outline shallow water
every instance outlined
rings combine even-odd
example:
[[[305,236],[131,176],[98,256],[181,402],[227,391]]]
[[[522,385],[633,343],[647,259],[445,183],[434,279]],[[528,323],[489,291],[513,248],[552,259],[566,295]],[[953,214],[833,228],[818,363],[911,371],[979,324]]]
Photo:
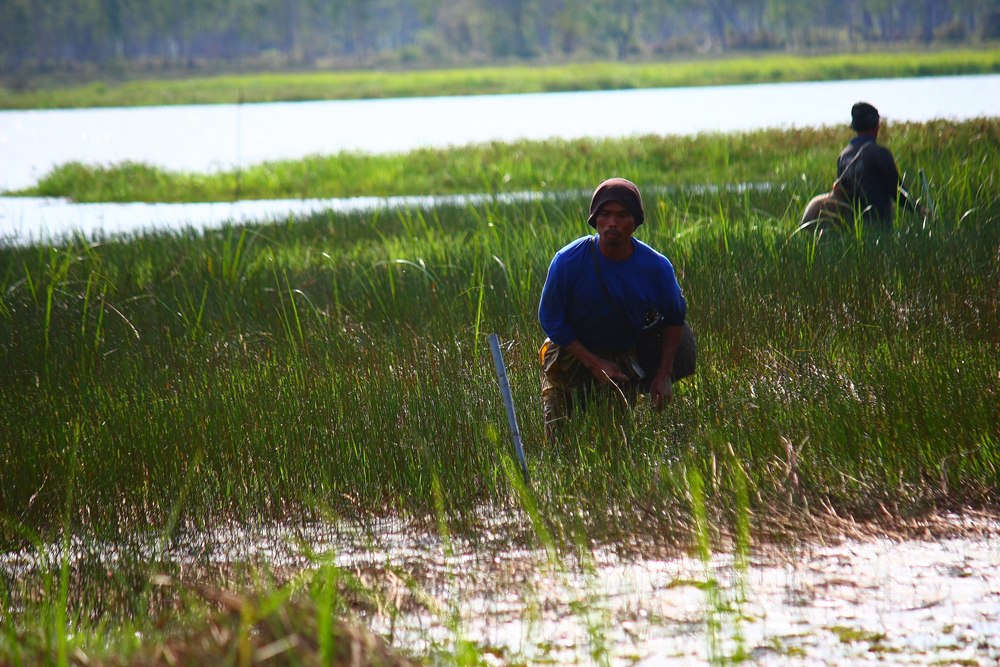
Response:
[[[25,245],[37,242],[57,242],[80,235],[88,239],[162,231],[207,230],[231,224],[249,224],[288,221],[325,212],[344,214],[379,210],[426,209],[448,205],[477,205],[491,201],[513,203],[549,199],[578,199],[583,213],[591,191],[565,192],[519,192],[496,194],[473,193],[469,194],[428,196],[366,197],[280,200],[244,200],[233,202],[198,203],[77,203],[62,198],[0,197],[0,245]],[[768,183],[731,185],[724,189],[735,191],[771,188]],[[717,190],[713,185],[686,190]],[[656,189],[647,188],[647,196],[656,195]]]
[[[939,540],[849,539],[836,544],[754,549],[747,569],[738,568],[732,554],[715,554],[708,563],[689,555],[651,559],[622,559],[609,550],[597,551],[588,563],[551,562],[540,552],[499,549],[490,555],[458,549],[449,557],[433,539],[398,536],[401,543],[385,552],[359,554],[341,547],[340,565],[362,569],[389,560],[405,571],[431,572],[427,589],[443,614],[415,614],[393,621],[398,642],[418,649],[455,634],[442,623],[454,611],[462,618],[459,628],[465,637],[507,659],[564,664],[599,664],[602,652],[611,664],[670,665],[702,664],[744,656],[756,664],[935,664],[970,661],[962,664],[996,664],[1000,659],[1000,543],[994,539],[1000,524],[976,527],[977,536]],[[373,627],[389,632],[389,618],[370,618]]]
[[[40,241],[55,241],[78,235],[91,238],[96,235],[113,236],[169,230],[181,232],[187,229],[207,230],[229,224],[264,223],[299,218],[326,211],[346,213],[398,208],[431,207],[438,205],[472,203],[487,198],[483,195],[462,195],[449,197],[361,197],[338,199],[252,200],[202,203],[77,203],[61,198],[15,197],[0,197],[0,244],[22,245]]]
[[[567,193],[546,195],[542,193],[523,192],[499,195],[471,194],[438,196],[365,197],[281,200],[244,200],[232,202],[192,203],[77,203],[62,198],[0,197],[0,245],[25,245],[37,242],[56,242],[81,235],[85,238],[108,237],[163,231],[208,230],[231,224],[250,224],[287,221],[327,212],[342,214],[380,210],[425,209],[447,205],[475,205],[495,199],[507,202],[529,201],[543,197],[573,196]]]
[[[232,527],[174,542],[168,557],[176,562],[223,568],[243,562],[265,564],[270,571],[292,573],[317,562],[304,556],[303,544],[383,593],[394,609],[361,611],[361,620],[398,646],[423,654],[462,638],[473,641],[488,662],[634,665],[641,666],[711,664],[742,657],[761,665],[998,664],[1000,652],[1000,519],[946,517],[942,520],[963,530],[940,540],[884,537],[827,538],[824,543],[799,542],[789,546],[753,545],[745,567],[731,551],[716,552],[707,562],[678,549],[655,557],[621,556],[608,547],[580,556],[549,557],[545,551],[513,547],[508,526],[486,526],[474,546],[461,540],[444,541],[438,536],[394,520],[364,529],[326,525],[295,529]],[[30,553],[0,555],[0,572],[16,578],[32,567]],[[113,568],[114,548],[103,551],[102,562]]]

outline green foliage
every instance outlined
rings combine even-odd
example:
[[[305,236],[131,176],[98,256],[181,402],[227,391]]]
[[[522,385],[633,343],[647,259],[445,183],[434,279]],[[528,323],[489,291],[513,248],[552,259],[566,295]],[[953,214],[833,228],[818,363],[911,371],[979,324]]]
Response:
[[[456,3],[443,0],[387,0],[328,2],[293,0],[271,5],[254,0],[214,0],[210,2],[143,0],[9,0],[0,7],[0,75],[7,75],[14,88],[30,87],[40,79],[121,81],[154,72],[174,76],[205,70],[253,71],[362,68],[374,70],[458,66],[509,61],[560,62],[615,58],[620,60],[681,54],[689,56],[736,51],[786,50],[790,52],[848,50],[870,47],[925,48],[929,44],[980,43],[995,36],[996,10],[990,0],[965,0],[959,4],[942,0],[858,1],[847,12],[835,0],[746,2],[731,0],[695,3],[684,0],[634,0],[612,3],[595,0],[472,0]]]
[[[646,190],[667,194],[683,188],[772,187],[791,193],[785,200],[793,209],[805,205],[796,200],[828,188],[834,177],[831,150],[851,137],[850,130],[829,128],[705,135],[695,137],[649,136],[618,140],[556,140],[474,145],[449,150],[425,149],[397,155],[361,155],[349,153],[264,164],[241,171],[206,175],[172,173],[131,163],[108,167],[88,167],[74,163],[56,169],[25,194],[66,197],[78,201],[228,201],[238,193],[243,198],[309,198],[478,193],[502,194],[523,192],[586,193],[611,172],[632,178]],[[940,197],[970,199],[972,194],[962,190],[989,179],[997,161],[984,150],[999,143],[997,123],[985,119],[957,125],[946,121],[885,126],[882,141],[892,148],[912,190],[917,191],[916,172],[922,169],[940,189]],[[962,179],[940,165],[960,159],[970,178]],[[415,235],[427,233],[428,222],[416,213],[408,223]],[[974,151],[964,158],[958,155],[967,140]]]
[[[533,191],[588,190],[608,172],[625,174],[654,187],[674,187],[682,185],[708,185],[730,178],[743,182],[769,180],[797,168],[801,174],[810,158],[817,161],[837,137],[829,131],[800,132],[790,161],[775,166],[763,147],[785,140],[781,132],[691,138],[652,136],[623,140],[555,140],[509,144],[492,143],[455,149],[423,149],[400,155],[362,155],[349,153],[264,164],[241,171],[207,175],[176,174],[132,163],[109,167],[88,167],[73,163],[56,169],[23,194],[67,197],[76,201],[228,201],[238,195],[245,199],[415,195],[419,194],[496,193]]]

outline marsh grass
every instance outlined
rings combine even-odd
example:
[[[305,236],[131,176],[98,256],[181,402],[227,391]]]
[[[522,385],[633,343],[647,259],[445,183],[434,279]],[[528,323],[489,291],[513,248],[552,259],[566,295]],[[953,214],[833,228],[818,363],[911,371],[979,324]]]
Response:
[[[524,516],[528,529],[517,537],[553,555],[636,539],[669,547],[696,537],[702,554],[722,532],[735,536],[737,561],[746,562],[752,532],[783,511],[832,511],[852,517],[909,516],[933,506],[995,505],[998,474],[1000,215],[995,182],[1000,145],[996,121],[894,127],[890,141],[902,160],[930,174],[939,214],[933,221],[901,216],[893,233],[791,234],[822,168],[817,163],[798,175],[803,153],[787,154],[778,134],[762,145],[774,164],[786,164],[769,190],[647,190],[648,221],[638,235],[670,255],[677,269],[699,339],[699,369],[663,415],[642,406],[611,418],[599,406],[582,415],[556,447],[545,446],[538,399],[536,302],[552,252],[582,232],[587,197],[340,216],[326,213],[305,221],[116,239],[78,239],[58,246],[0,247],[0,430],[2,553],[23,549],[34,575],[5,564],[0,656],[44,654],[65,665],[76,646],[96,646],[112,627],[115,651],[135,650],[134,629],[156,626],[151,609],[174,608],[149,586],[150,574],[181,574],[163,555],[182,535],[207,534],[235,522],[251,532],[318,519],[375,525],[384,517],[401,516],[439,526],[440,535],[476,535],[484,514]],[[520,483],[485,340],[493,330],[501,336],[533,485]],[[319,566],[316,584],[323,628],[338,613],[327,570]],[[798,136],[818,155],[821,133],[793,132],[783,143],[794,146]],[[583,612],[599,659],[602,617]],[[457,642],[446,650],[475,656],[471,646]],[[112,566],[104,559],[110,543],[118,557]],[[584,179],[574,175],[559,187],[577,187]],[[692,140],[698,155],[715,150]],[[722,611],[735,601],[708,600]],[[37,558],[59,543],[58,556]]]
[[[732,134],[708,134],[692,137],[646,136],[620,140],[579,139],[480,144],[451,149],[422,149],[403,154],[369,155],[347,153],[257,165],[238,171],[209,174],[175,173],[140,164],[89,166],[73,163],[59,167],[41,179],[38,185],[19,194],[65,197],[82,202],[123,201],[230,201],[235,199],[310,198],[477,193],[549,192],[588,192],[609,173],[627,174],[647,189],[768,183],[807,198],[829,188],[834,178],[832,151],[852,136],[847,128],[783,130],[770,130]],[[987,120],[954,124],[943,121],[920,124],[890,124],[884,130],[882,140],[896,152],[910,188],[919,193],[917,171],[922,168],[945,198],[977,183],[992,166],[988,156],[977,150],[974,157],[983,163],[967,165],[968,179],[953,183],[957,176],[940,166],[960,158],[956,155],[943,158],[942,152],[958,151],[971,143],[996,141],[996,124]],[[804,203],[785,197],[798,216]]]
[[[43,108],[260,102],[553,92],[815,80],[834,80],[988,73],[1000,71],[1000,50],[988,48],[927,52],[879,52],[808,56],[785,54],[717,59],[696,59],[646,63],[601,62],[532,67],[524,66],[415,71],[379,71],[272,73],[94,83],[19,91],[0,89],[0,108]]]

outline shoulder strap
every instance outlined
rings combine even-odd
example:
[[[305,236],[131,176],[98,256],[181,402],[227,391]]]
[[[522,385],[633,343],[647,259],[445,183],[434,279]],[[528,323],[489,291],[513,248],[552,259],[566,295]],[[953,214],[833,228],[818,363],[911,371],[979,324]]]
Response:
[[[840,184],[851,168],[859,159],[867,146],[875,142],[865,142],[844,169],[840,176],[835,180],[833,188],[835,189]]]

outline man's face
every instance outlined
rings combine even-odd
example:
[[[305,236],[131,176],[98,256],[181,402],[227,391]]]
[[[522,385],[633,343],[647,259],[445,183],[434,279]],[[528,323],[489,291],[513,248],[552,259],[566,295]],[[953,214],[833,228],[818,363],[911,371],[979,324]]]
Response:
[[[601,206],[595,217],[595,223],[602,242],[610,246],[628,243],[636,227],[635,218],[623,205],[616,201],[609,201]]]

